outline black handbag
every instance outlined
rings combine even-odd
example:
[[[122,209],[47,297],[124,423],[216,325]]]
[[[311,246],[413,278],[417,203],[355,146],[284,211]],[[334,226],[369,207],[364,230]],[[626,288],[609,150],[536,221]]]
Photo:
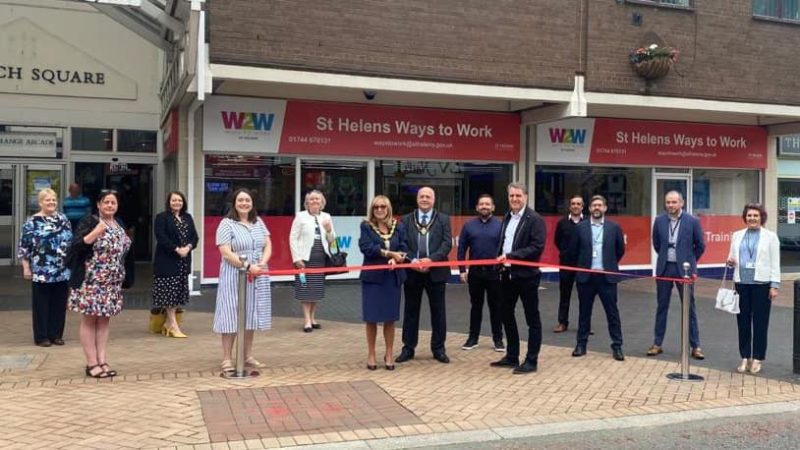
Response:
[[[346,273],[349,271],[346,269],[347,263],[346,259],[347,257],[347,252],[341,252],[338,246],[338,241],[334,241],[329,247],[330,251],[330,255],[326,255],[326,267],[340,267],[344,268],[344,270],[326,273],[326,275],[334,275]],[[334,247],[336,250],[335,254],[333,251]]]

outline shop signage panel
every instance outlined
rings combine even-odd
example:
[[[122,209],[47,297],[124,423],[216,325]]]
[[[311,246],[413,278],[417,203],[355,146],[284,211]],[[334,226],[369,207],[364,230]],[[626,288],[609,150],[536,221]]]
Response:
[[[162,132],[163,153],[165,159],[170,156],[178,153],[179,145],[179,117],[177,109],[172,109],[169,113],[161,128]]]
[[[761,127],[612,119],[569,119],[537,125],[537,162],[610,164],[634,166],[664,166],[730,168],[751,168],[764,169],[767,165],[767,131]]]
[[[800,156],[800,135],[798,134],[792,135],[782,136],[778,138],[778,156],[791,156],[795,157]]]
[[[277,154],[286,111],[286,101],[256,98],[210,96],[204,104],[203,121],[203,148],[207,151],[217,151],[231,153],[250,153]]]
[[[51,133],[2,132],[0,132],[0,155],[6,156],[29,157],[47,157],[52,158],[57,156],[57,138],[55,134]]]
[[[290,101],[287,107],[287,119],[280,146],[281,152],[305,154],[437,159],[444,160],[482,160],[515,162],[519,159],[520,121],[518,114],[462,111],[316,102]]]

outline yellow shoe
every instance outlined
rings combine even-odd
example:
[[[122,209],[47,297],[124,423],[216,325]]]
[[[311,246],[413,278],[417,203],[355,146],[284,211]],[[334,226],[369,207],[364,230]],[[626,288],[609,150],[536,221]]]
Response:
[[[187,338],[188,336],[180,331],[179,329],[175,328],[168,328],[170,329],[166,329],[166,333],[164,334],[168,337],[175,338]]]

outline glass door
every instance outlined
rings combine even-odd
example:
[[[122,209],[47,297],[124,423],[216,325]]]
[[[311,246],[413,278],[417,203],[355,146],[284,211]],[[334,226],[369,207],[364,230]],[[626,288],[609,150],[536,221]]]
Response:
[[[663,174],[655,173],[652,194],[652,202],[651,227],[657,216],[665,212],[665,205],[664,200],[665,196],[668,192],[675,191],[680,192],[684,199],[683,211],[692,214],[692,191],[691,174],[681,174],[677,173]],[[651,261],[654,275],[655,271],[657,258],[657,253],[653,250],[651,244]]]
[[[0,265],[10,265],[14,259],[15,239],[15,227],[14,220],[16,207],[15,202],[16,191],[15,186],[15,166],[8,164],[0,164]]]
[[[38,196],[39,191],[46,188],[53,189],[56,193],[60,205],[64,198],[62,185],[63,175],[63,167],[59,165],[38,165],[24,165],[24,200],[25,204],[24,208],[25,212],[22,218],[23,222],[28,217],[39,211]]]

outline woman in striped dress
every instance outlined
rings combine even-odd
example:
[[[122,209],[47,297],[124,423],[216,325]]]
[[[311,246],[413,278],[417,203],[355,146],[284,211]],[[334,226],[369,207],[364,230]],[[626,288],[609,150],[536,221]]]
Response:
[[[330,214],[323,212],[326,203],[324,195],[319,190],[312,190],[305,195],[305,210],[297,214],[292,224],[289,243],[293,262],[297,269],[326,267],[326,259],[330,256],[330,246],[335,240],[335,233]],[[304,274],[295,276],[295,299],[301,302],[305,320],[303,330],[307,333],[322,327],[314,318],[319,303],[325,296],[325,274]]]
[[[246,189],[238,189],[233,196],[233,204],[227,217],[223,219],[217,229],[216,242],[222,256],[216,302],[213,331],[222,335],[223,359],[221,366],[222,371],[233,371],[232,352],[237,330],[237,302],[238,268],[244,268],[253,274],[266,269],[272,252],[270,234],[264,223],[257,215],[253,203],[253,195]],[[269,277],[262,275],[247,283],[246,306],[246,326],[244,348],[245,365],[249,367],[260,368],[266,366],[252,356],[252,347],[255,330],[268,330],[271,326],[271,291]],[[246,255],[246,260],[243,264],[238,255]]]

